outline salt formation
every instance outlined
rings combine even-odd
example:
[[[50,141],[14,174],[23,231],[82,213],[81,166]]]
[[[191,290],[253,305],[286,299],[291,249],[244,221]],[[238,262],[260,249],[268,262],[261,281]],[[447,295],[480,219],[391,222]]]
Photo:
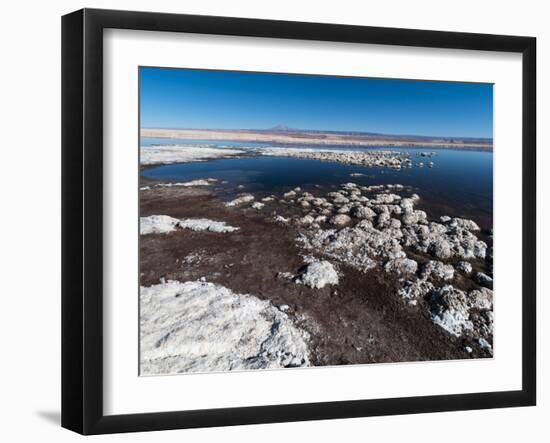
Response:
[[[235,293],[225,287],[211,283],[196,281],[181,282],[169,281],[149,287],[141,287],[140,298],[140,340],[141,374],[148,375],[189,372],[259,369],[306,366],[310,364],[307,342],[309,338],[307,333],[295,326],[283,309],[277,309],[270,302],[261,300],[255,296]]]
[[[153,215],[145,217],[140,217],[140,235],[157,234],[163,234],[172,232],[178,229],[189,229],[195,231],[207,231],[221,233],[233,232],[239,229],[239,228],[228,225],[225,222],[215,221],[203,218],[197,219],[179,219],[164,215]]]
[[[330,262],[326,261],[313,261],[307,265],[307,266],[303,273],[299,276],[298,281],[311,288],[318,289],[325,287],[327,285],[337,285],[339,281],[338,273]]]
[[[339,189],[320,196],[294,190],[287,194],[286,204],[297,204],[302,214],[291,217],[289,222],[298,228],[297,244],[305,250],[364,272],[380,267],[397,277],[399,287],[396,294],[410,305],[417,305],[419,301],[426,301],[433,322],[451,334],[489,340],[492,335],[492,277],[481,272],[477,273],[474,280],[481,288],[466,292],[451,285],[458,274],[450,262],[459,259],[455,269],[467,275],[472,272],[472,265],[468,260],[491,260],[491,249],[475,235],[481,230],[474,221],[462,218],[444,216],[437,222],[429,220],[427,213],[414,207],[421,198],[416,194],[402,196],[394,192],[406,189],[401,185],[382,185],[362,186],[352,183],[344,183]],[[418,262],[406,255],[411,250],[429,259],[425,262]]]
[[[336,162],[355,165],[359,165],[371,167],[385,167],[389,168],[400,169],[408,164],[409,155],[399,151],[383,150],[385,151],[364,151],[334,150],[326,149],[312,150],[297,148],[267,148],[260,150],[263,155],[292,157]]]
[[[245,153],[245,151],[235,149],[219,148],[198,145],[194,146],[170,145],[141,147],[140,152],[140,165],[155,165],[177,163],[184,163],[230,157]]]
[[[242,204],[251,202],[256,198],[251,194],[243,194],[231,201],[226,203],[227,208],[228,207],[232,207],[242,205]]]

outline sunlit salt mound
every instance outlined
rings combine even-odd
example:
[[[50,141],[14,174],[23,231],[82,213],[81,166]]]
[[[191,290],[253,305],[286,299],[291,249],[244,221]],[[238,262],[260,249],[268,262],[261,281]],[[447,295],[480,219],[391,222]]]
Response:
[[[308,265],[300,277],[299,281],[304,284],[312,288],[319,289],[324,287],[327,285],[337,285],[339,281],[338,273],[330,262],[326,261],[313,261]]]
[[[140,235],[157,234],[166,234],[181,229],[189,229],[195,231],[206,231],[222,233],[234,232],[240,228],[228,225],[224,222],[201,218],[179,219],[164,215],[152,215],[145,217],[140,217]]]
[[[230,157],[244,153],[244,150],[222,148],[218,148],[207,146],[189,146],[168,145],[164,146],[159,146],[140,148],[140,161],[141,165],[152,165],[178,163],[184,163],[209,160],[214,159]]]
[[[276,308],[269,301],[263,301],[252,295],[237,294],[222,286],[211,283],[196,281],[185,282],[170,281],[153,286],[141,288],[140,299],[141,374],[147,375],[189,372],[220,371],[309,366],[307,342],[309,335],[295,326],[287,315]]]

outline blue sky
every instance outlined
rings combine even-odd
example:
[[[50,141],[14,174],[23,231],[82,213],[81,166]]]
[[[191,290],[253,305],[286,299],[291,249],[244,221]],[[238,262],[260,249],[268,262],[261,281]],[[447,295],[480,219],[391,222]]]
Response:
[[[493,137],[493,85],[485,84],[316,76],[155,68],[141,67],[140,72],[140,114],[142,128],[246,129],[266,129],[280,124],[299,129],[358,131],[398,134],[467,137]]]

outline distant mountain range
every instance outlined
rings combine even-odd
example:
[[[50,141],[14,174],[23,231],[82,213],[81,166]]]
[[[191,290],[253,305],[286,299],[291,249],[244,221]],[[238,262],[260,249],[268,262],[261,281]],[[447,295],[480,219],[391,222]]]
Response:
[[[293,128],[291,128],[288,126],[280,124],[277,125],[271,128],[266,129],[266,131],[277,132],[281,132],[298,131],[297,129]]]

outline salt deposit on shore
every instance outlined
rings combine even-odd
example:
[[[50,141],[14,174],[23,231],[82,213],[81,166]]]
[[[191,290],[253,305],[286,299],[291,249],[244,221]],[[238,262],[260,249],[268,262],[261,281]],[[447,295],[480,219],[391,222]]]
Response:
[[[309,366],[308,334],[295,326],[286,313],[274,307],[270,302],[261,300],[255,296],[234,293],[230,289],[212,283],[192,281],[185,282],[170,281],[149,287],[141,287],[140,300],[140,332],[141,374],[150,375],[189,372],[241,370]]]
[[[446,285],[433,291],[430,295],[431,313],[433,322],[455,336],[460,336],[468,332],[472,333],[477,340],[485,340],[493,331],[493,316],[492,312],[493,302],[493,292],[485,288],[474,290],[467,292],[456,288],[451,285]],[[475,324],[470,312],[475,310],[479,313],[475,317]]]
[[[263,155],[291,157],[337,162],[341,163],[374,167],[385,167],[399,169],[409,164],[409,155],[398,151],[384,150],[386,151],[359,151],[328,149],[320,149],[312,150],[297,148],[267,148],[260,151]]]
[[[184,163],[209,160],[214,159],[230,157],[246,153],[242,150],[223,148],[216,148],[209,146],[193,146],[168,145],[164,146],[141,147],[140,151],[140,165],[151,165],[177,163]]]
[[[399,315],[406,315],[423,325],[424,330],[458,348],[461,356],[469,349],[474,357],[491,355],[493,339],[492,238],[473,220],[451,216],[431,217],[429,204],[417,205],[422,201],[416,189],[398,184],[361,185],[350,182],[327,188],[317,185],[281,188],[255,193],[244,193],[235,182],[231,201],[226,202],[228,193],[221,193],[207,217],[224,213],[241,226],[244,237],[227,236],[228,241],[256,241],[249,237],[246,223],[269,221],[273,224],[266,231],[271,235],[259,254],[270,248],[269,242],[280,233],[287,235],[285,250],[276,257],[291,257],[279,263],[275,270],[290,271],[277,273],[277,283],[290,291],[299,291],[299,297],[315,301],[334,301],[354,288],[355,278],[378,291],[379,279],[384,300],[404,309]],[[192,314],[190,305],[182,306],[172,323],[168,322],[163,335],[157,331],[155,345],[149,344],[150,355],[141,368],[149,374],[192,371],[244,369],[292,366],[317,362],[316,355],[296,348],[294,337],[288,346],[298,350],[288,353],[265,349],[264,342],[254,337],[245,338],[246,356],[233,349],[241,338],[232,336],[221,343],[206,343],[203,336],[192,336],[190,330],[164,347],[164,336],[168,340]],[[218,327],[233,331],[233,321],[245,321],[263,309],[240,311],[240,297],[248,297],[282,314],[281,310],[255,297],[235,294],[223,286],[213,285],[206,293],[225,291],[238,299],[229,306],[237,306],[237,311],[227,313],[219,295],[204,298],[203,314],[214,326],[214,332],[204,329],[204,338],[216,337]],[[181,229],[221,232],[232,232],[238,228],[208,219],[180,219],[158,215],[142,218],[142,234],[171,232]],[[166,278],[195,279],[205,275],[226,286],[232,287],[235,272],[220,276],[218,270],[226,267],[223,256],[207,266],[208,273],[181,277],[178,271]],[[284,294],[270,297],[278,304],[287,303],[290,317],[298,321],[304,311],[296,308],[300,303]],[[262,285],[247,290],[269,298],[264,289],[274,274],[262,274],[270,265],[263,262],[260,272]],[[275,317],[264,328],[262,313],[255,323],[246,323],[254,331],[264,331],[280,323]],[[200,288],[189,286],[189,303],[198,303]],[[267,340],[274,345],[287,340],[270,335]],[[303,269],[293,258],[309,256]],[[200,284],[193,282],[168,282],[172,285]],[[150,287],[163,294],[162,284]],[[314,293],[324,294],[319,298],[304,296]],[[148,281],[148,285],[158,281],[159,276]],[[296,337],[306,337],[298,329]],[[425,355],[431,356],[431,351],[424,349]],[[301,250],[297,253],[293,240]],[[290,269],[284,264],[293,262]],[[281,361],[278,355],[287,355]]]
[[[298,279],[299,282],[314,289],[320,289],[328,285],[337,285],[339,281],[338,273],[336,271],[334,267],[330,262],[315,260],[308,264],[303,272]]]
[[[140,217],[140,235],[156,234],[160,234],[172,232],[178,229],[189,229],[195,231],[207,231],[221,233],[233,232],[239,229],[238,227],[229,226],[224,222],[216,221],[202,218],[192,219],[179,219],[164,215],[153,215],[146,217]]]
[[[452,285],[459,271],[466,279],[472,270],[472,265],[468,260],[492,260],[487,254],[488,245],[477,237],[480,227],[472,220],[442,216],[440,222],[430,221],[426,212],[414,208],[420,197],[415,194],[406,196],[394,193],[406,191],[402,185],[381,185],[366,187],[351,183],[345,183],[336,191],[332,191],[323,196],[296,189],[284,193],[281,201],[287,205],[295,205],[299,210],[299,214],[287,221],[298,229],[297,244],[305,250],[364,272],[380,267],[397,278],[400,286],[397,295],[412,306],[423,300],[427,300],[427,305],[433,322],[454,336],[468,335],[476,339],[488,340],[492,334],[492,277],[480,272],[472,276],[472,282],[480,285],[479,289],[464,291]],[[427,259],[422,265],[408,256],[406,251],[411,249]],[[313,278],[309,286],[322,288],[318,283]],[[447,261],[460,259],[455,266]],[[296,277],[296,281],[304,280],[305,275]]]
[[[165,183],[156,184],[155,187],[165,188],[176,187],[184,187],[205,186],[209,186],[217,182],[219,180],[212,178],[208,178],[206,179],[200,179],[194,180],[187,182]]]
[[[249,194],[243,194],[231,201],[226,203],[227,208],[228,207],[232,207],[242,205],[242,204],[252,202],[255,198],[253,195]]]

